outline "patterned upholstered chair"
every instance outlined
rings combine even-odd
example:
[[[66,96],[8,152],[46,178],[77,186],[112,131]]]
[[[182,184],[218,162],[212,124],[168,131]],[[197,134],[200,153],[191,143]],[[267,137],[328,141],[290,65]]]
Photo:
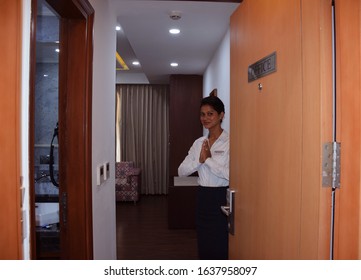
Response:
[[[126,161],[122,162],[116,162],[116,175],[115,179],[116,187],[115,185],[116,195],[116,201],[134,201],[135,203],[139,200],[140,192],[140,174],[141,172],[140,168],[134,167],[134,162],[130,161]]]

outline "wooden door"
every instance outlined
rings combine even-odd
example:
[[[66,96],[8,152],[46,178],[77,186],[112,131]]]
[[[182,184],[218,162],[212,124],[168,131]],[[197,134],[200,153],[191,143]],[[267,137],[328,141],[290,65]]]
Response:
[[[59,17],[60,21],[59,83],[59,209],[60,231],[60,255],[55,258],[68,259],[93,259],[92,223],[92,185],[91,181],[92,167],[91,147],[92,101],[92,79],[93,31],[94,11],[88,0],[65,0],[61,1],[51,0],[46,0]],[[33,57],[31,77],[32,81],[31,103],[34,104],[34,86],[35,70],[34,63],[35,49],[32,49]],[[36,241],[33,233],[32,246],[32,258],[36,259]],[[35,214],[33,208],[32,219],[32,232],[35,233]],[[34,184],[31,183],[32,202],[34,206],[35,198]],[[34,132],[30,131],[30,142],[34,144]],[[34,161],[34,156],[32,156],[32,164]],[[34,32],[32,36],[35,41]],[[33,16],[37,15],[33,11]],[[31,174],[35,173],[31,169]]]
[[[231,18],[231,70],[230,187],[236,190],[235,205],[235,235],[230,237],[230,259],[309,259],[328,258],[329,251],[330,197],[330,189],[322,188],[321,173],[321,159],[322,143],[331,139],[331,127],[332,115],[330,102],[332,98],[331,45],[331,1],[317,0],[281,0],[277,1],[259,0],[244,0]],[[273,53],[276,52],[276,72],[248,83],[248,66]]]

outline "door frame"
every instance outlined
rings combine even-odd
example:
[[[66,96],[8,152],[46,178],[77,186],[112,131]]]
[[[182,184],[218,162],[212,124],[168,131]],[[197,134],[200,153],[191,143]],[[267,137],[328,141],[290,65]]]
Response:
[[[92,127],[92,75],[94,10],[87,0],[65,0],[60,2],[55,0],[46,0],[60,18],[60,43],[59,66],[59,183],[59,210],[61,233],[60,237],[61,259],[93,259],[92,213],[92,151],[91,147]],[[31,52],[30,87],[30,121],[29,128],[30,174],[34,174],[34,115],[35,93],[35,74],[36,14],[37,0],[32,0]],[[34,181],[30,179],[31,219],[31,258],[36,259],[35,216],[35,186]]]
[[[335,1],[336,35],[336,131],[336,137],[341,144],[341,153],[340,188],[336,189],[334,247],[334,259],[340,259],[345,260],[361,258],[361,212],[360,214],[361,200],[360,192],[361,186],[361,100],[360,96],[361,88],[360,82],[361,78],[361,37],[360,33],[361,29],[361,5],[360,1],[345,0],[340,1]]]

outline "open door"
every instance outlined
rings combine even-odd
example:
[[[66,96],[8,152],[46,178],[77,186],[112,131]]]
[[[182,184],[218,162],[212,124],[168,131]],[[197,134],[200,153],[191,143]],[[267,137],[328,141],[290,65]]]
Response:
[[[35,180],[31,182],[32,218],[31,226],[32,231],[31,254],[33,259],[93,259],[92,224],[91,148],[92,60],[92,42],[94,11],[87,0],[42,0],[57,18],[58,26],[59,41],[46,41],[41,44],[36,44],[36,40],[42,37],[36,34],[37,15],[37,0],[32,0],[32,27],[31,72],[31,91],[30,150],[34,152],[30,156],[30,174],[34,174]],[[54,120],[58,120],[58,126],[55,121],[47,126],[54,128],[54,137],[57,133],[58,144],[55,148],[58,160],[58,168],[54,170],[40,170],[34,166],[42,160],[50,164],[54,161],[51,151],[49,159],[46,154],[39,154],[33,151],[36,145],[35,122],[39,122],[34,114],[36,105],[35,84],[40,81],[36,78],[36,74],[44,74],[37,70],[40,66],[36,59],[40,47],[52,47],[58,45],[58,65],[53,72],[58,72],[58,79],[56,87],[58,86],[58,114]],[[51,182],[55,179],[56,191],[48,202],[58,204],[59,213],[57,221],[51,220],[51,225],[47,228],[39,230],[38,216],[35,212],[35,205],[43,204],[46,197],[41,197],[36,193],[34,181],[42,180],[42,176],[46,177],[52,173],[56,173],[56,178],[51,177]],[[44,116],[47,122],[53,118],[49,115]],[[47,93],[55,89],[49,88]],[[48,24],[44,20],[41,24]],[[52,242],[54,246],[49,246]]]
[[[231,18],[231,71],[230,188],[235,190],[235,220],[234,235],[230,235],[230,259],[328,259],[330,244],[330,219],[331,189],[322,187],[322,143],[332,141],[332,87],[331,0],[298,0],[292,1],[244,0]]]

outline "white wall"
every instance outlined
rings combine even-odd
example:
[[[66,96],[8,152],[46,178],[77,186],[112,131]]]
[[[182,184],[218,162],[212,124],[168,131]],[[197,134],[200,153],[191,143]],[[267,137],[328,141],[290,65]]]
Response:
[[[230,33],[229,29],[228,29],[219,47],[213,57],[204,74],[203,81],[203,96],[208,96],[211,91],[215,88],[217,88],[218,97],[222,100],[225,106],[225,117],[222,126],[225,130],[229,132],[230,126]]]
[[[115,192],[115,85],[116,81],[115,66],[116,38],[115,28],[116,24],[116,17],[111,8],[108,0],[89,0],[95,11],[94,30],[93,82],[92,139],[92,180],[93,184],[92,188],[93,192],[93,229],[94,259],[116,259],[116,225]],[[97,186],[96,173],[97,166],[106,162],[110,162],[110,179],[106,180],[101,186]]]
[[[24,192],[22,211],[23,209],[23,231],[24,235],[23,246],[23,259],[30,259],[30,220],[29,189],[29,112],[29,91],[30,63],[30,44],[31,0],[23,0],[22,5],[23,15],[22,30],[22,52],[21,95],[21,175],[23,179],[23,184]]]

